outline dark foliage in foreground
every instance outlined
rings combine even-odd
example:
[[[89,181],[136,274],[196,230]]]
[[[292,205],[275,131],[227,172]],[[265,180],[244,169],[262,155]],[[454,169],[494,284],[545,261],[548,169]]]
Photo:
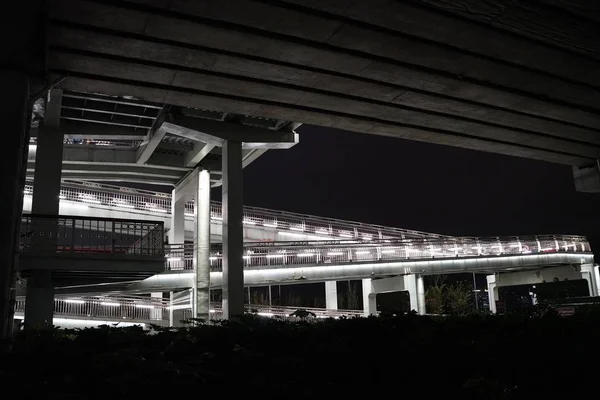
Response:
[[[567,318],[552,316],[477,316],[438,318],[407,316],[290,323],[250,316],[240,322],[175,330],[161,330],[148,333],[138,328],[103,328],[77,331],[48,330],[23,332],[17,337],[13,353],[4,357],[0,369],[1,384],[25,398],[70,399],[176,396],[197,396],[216,395],[223,399],[245,394],[250,397],[321,398],[331,395],[410,398],[513,399],[557,398],[564,393],[573,399],[594,392],[600,330],[600,314],[590,313]]]

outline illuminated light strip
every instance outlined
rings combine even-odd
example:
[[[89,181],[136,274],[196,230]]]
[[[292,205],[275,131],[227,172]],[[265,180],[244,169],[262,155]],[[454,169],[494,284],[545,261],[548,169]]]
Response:
[[[342,252],[330,252],[326,254],[329,256],[335,256],[344,255],[344,253]]]
[[[275,228],[277,227],[277,224],[275,223],[269,224],[271,223],[263,223],[263,225],[264,227]]]
[[[293,231],[298,231],[303,232],[304,230],[304,228],[294,227],[290,227],[289,229]]]
[[[149,309],[154,309],[154,306],[152,305],[136,304],[136,308]]]
[[[85,302],[84,300],[72,299],[68,299],[64,300],[66,303],[79,304],[85,304]]]
[[[243,224],[253,225],[256,225],[256,222],[249,220],[245,220],[244,219]]]
[[[281,258],[285,256],[284,254],[270,254],[265,257],[267,258]]]
[[[154,208],[148,208],[148,211],[152,212],[167,213],[168,213],[168,211],[164,209]]]
[[[369,251],[356,251],[355,254],[358,255],[362,255],[371,254],[371,252]]]
[[[257,315],[262,316],[269,317],[273,317],[275,314],[268,312],[258,312]]]
[[[82,319],[58,318],[53,318],[53,325],[58,326],[62,324],[66,324],[75,325],[73,324],[91,326],[95,327],[102,325],[113,325],[118,324],[119,327],[138,326],[146,327],[146,323],[138,322],[140,323],[131,322],[127,322],[115,320],[111,321],[101,320],[96,320],[90,319],[86,320]],[[14,315],[14,319],[24,320],[23,316]]]
[[[397,252],[397,250],[384,250],[380,252],[383,254],[392,254]]]
[[[105,306],[118,306],[122,305],[120,303],[112,302],[100,302],[100,305]]]
[[[315,256],[315,253],[299,253],[295,255],[298,257],[306,257]]]

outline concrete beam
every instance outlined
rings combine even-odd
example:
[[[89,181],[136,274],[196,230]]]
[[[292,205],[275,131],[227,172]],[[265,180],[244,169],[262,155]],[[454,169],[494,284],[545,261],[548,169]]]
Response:
[[[167,132],[161,129],[157,129],[151,136],[149,140],[139,146],[136,152],[137,164],[143,164],[147,163],[150,158],[163,139],[166,133]]]
[[[282,149],[292,148],[298,142],[298,135],[294,132],[278,131],[247,126],[231,123],[215,121],[182,115],[172,116],[171,121],[176,121],[176,123],[168,122],[164,122],[160,129],[164,130],[172,134],[176,135],[215,146],[222,147],[224,142],[228,140],[241,141],[243,149],[257,149],[261,148]]]
[[[194,167],[208,155],[215,147],[215,145],[201,142],[196,142],[192,151],[189,151],[185,156],[184,165],[188,167]]]
[[[101,124],[86,123],[77,121],[63,120],[60,125],[60,130],[64,135],[65,138],[71,139],[104,140],[130,140],[134,141],[139,140],[143,140],[146,134],[146,131],[138,130],[131,128]],[[31,137],[37,137],[39,128],[31,128]]]
[[[76,179],[89,180],[112,181],[122,181],[147,182],[159,184],[174,184],[180,180],[190,169],[163,166],[149,165],[141,165],[133,163],[103,162],[69,161],[63,161],[62,166],[62,175],[63,179]],[[34,163],[29,160],[27,170],[27,177],[34,177]]]
[[[244,168],[260,157],[262,155],[268,151],[268,149],[253,149],[245,153],[243,156],[242,165],[243,169]]]
[[[576,190],[579,192],[594,193],[600,193],[600,164],[597,160],[597,162],[588,166],[582,167],[573,166],[573,175],[575,183]]]

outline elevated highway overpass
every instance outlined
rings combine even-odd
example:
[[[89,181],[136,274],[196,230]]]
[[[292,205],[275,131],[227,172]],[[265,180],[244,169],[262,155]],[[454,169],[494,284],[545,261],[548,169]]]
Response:
[[[593,165],[600,154],[600,107],[595,103],[600,89],[597,18],[597,6],[588,1],[561,2],[548,0],[525,4],[502,0],[484,3],[474,0],[449,2],[434,0],[391,1],[314,1],[306,0],[252,1],[247,0],[194,2],[174,1],[52,1],[48,2],[49,21],[48,46],[48,70],[63,89],[134,97],[157,103],[292,121],[518,156],[577,166]]]
[[[224,301],[224,314],[242,314],[244,226],[248,238],[251,223],[264,225],[264,214],[256,221],[243,215],[242,169],[266,151],[290,148],[299,140],[295,130],[305,123],[547,161],[572,166],[578,191],[600,192],[600,107],[597,102],[600,87],[598,6],[589,0],[539,0],[525,4],[508,0],[447,2],[439,0],[374,1],[246,0],[192,2],[157,0],[27,0],[15,3],[1,36],[6,37],[0,75],[5,90],[2,125],[7,132],[2,156],[6,195],[0,197],[0,206],[9,214],[0,233],[0,298],[4,318],[0,329],[5,335],[15,270],[23,187],[28,176],[36,181],[31,208],[33,215],[59,215],[60,179],[156,184],[175,187],[172,232],[179,232],[171,244],[185,241],[185,207],[194,197],[197,218],[194,241],[201,256],[203,296],[207,294],[211,220],[210,187],[223,187],[222,225],[224,286],[231,301]],[[94,212],[128,212],[125,207],[109,209],[91,195],[82,197]],[[287,228],[311,241],[323,235]],[[361,228],[353,226],[355,240],[364,239]],[[35,145],[35,160],[28,158],[28,144]],[[63,207],[73,207],[78,202],[64,198]],[[331,229],[339,234],[349,225]]]

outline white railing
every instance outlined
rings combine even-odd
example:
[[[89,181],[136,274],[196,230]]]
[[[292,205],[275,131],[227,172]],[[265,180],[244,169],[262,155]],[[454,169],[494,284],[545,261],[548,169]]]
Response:
[[[141,323],[151,323],[163,321],[168,321],[169,316],[168,314],[169,306],[168,301],[145,297],[136,297],[132,296],[126,297],[67,297],[61,296],[54,299],[54,315],[61,316],[79,317],[93,319],[117,321],[138,321]],[[17,297],[15,311],[18,312],[24,312],[25,308],[25,297]]]
[[[186,320],[192,317],[191,307],[189,297],[181,299],[176,305],[171,304],[168,300],[137,296],[119,297],[61,296],[54,299],[54,315],[119,322],[120,321],[147,323],[153,323],[161,325],[168,325],[170,308],[175,307],[184,311],[181,319]],[[349,317],[362,315],[362,311],[354,310],[330,310],[318,308],[313,308],[258,305],[245,305],[246,312],[265,317],[276,317],[286,319],[298,319],[290,315],[300,308],[315,314],[315,318],[324,318],[345,316]],[[210,320],[222,319],[223,314],[220,303],[210,303]],[[25,297],[16,297],[15,312],[22,313],[25,309]]]
[[[244,266],[248,268],[255,267],[292,266],[324,264],[339,264],[357,262],[374,262],[397,261],[409,259],[422,259],[466,257],[491,257],[503,255],[516,255],[561,252],[591,252],[590,245],[585,237],[560,235],[532,236],[491,238],[487,237],[477,238],[472,237],[436,239],[378,240],[369,241],[307,242],[277,242],[246,245],[243,252]],[[165,270],[193,270],[193,245],[170,245],[165,248]],[[220,270],[222,266],[222,253],[218,247],[213,246],[210,257],[211,270]]]
[[[244,224],[248,226],[255,226],[285,232],[341,239],[349,239],[372,240],[394,238],[441,238],[447,236],[411,230],[359,223],[295,213],[272,210],[255,207],[244,207]],[[171,214],[171,195],[163,193],[81,181],[63,181],[60,194],[60,199],[83,203],[93,207],[109,208],[124,211],[136,211],[164,217]],[[211,202],[210,212],[212,221],[222,220],[222,205],[217,202]],[[194,217],[194,202],[188,202],[185,209],[186,216]],[[33,192],[33,182],[27,180],[24,191],[24,195],[31,196]]]

